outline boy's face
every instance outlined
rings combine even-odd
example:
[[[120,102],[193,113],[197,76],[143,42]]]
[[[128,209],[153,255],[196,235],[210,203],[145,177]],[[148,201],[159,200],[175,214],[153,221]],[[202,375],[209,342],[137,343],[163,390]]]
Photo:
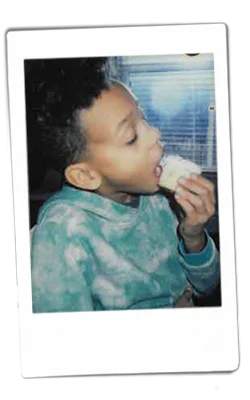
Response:
[[[136,100],[130,92],[118,84],[112,83],[108,91],[103,91],[100,97],[96,100],[91,108],[80,112],[80,119],[87,133],[89,142],[89,154],[87,162],[101,177],[101,183],[96,192],[100,194],[118,201],[125,201],[130,198],[125,195],[144,193],[155,193],[158,189],[160,171],[157,167],[163,152],[162,146],[159,142],[159,134],[158,130],[149,125],[145,120],[142,112],[138,106]]]

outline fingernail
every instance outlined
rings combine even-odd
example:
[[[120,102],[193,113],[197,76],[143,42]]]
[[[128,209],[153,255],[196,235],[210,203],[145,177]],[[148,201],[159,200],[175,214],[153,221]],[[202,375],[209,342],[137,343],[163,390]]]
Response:
[[[194,180],[196,180],[198,175],[194,173],[193,173],[189,176]]]
[[[182,184],[186,184],[187,180],[186,178],[182,177],[180,179],[179,177],[178,183]]]
[[[183,189],[181,187],[177,186],[175,191],[177,195],[180,195],[183,191]]]

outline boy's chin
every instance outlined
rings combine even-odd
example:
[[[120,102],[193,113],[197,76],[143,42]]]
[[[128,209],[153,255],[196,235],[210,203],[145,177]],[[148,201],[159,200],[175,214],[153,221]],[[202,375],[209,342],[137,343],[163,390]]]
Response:
[[[140,191],[140,194],[150,195],[150,194],[152,195],[158,192],[159,192],[160,188],[159,186],[154,186],[156,187],[148,188],[146,190],[146,188]]]
[[[158,186],[153,192],[152,194],[155,194],[159,192],[160,190],[160,188]]]

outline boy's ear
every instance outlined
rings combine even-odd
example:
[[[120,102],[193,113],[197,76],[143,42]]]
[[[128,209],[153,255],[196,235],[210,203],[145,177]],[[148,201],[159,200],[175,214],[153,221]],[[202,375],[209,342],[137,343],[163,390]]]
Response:
[[[75,164],[72,164],[67,167],[65,171],[65,176],[68,182],[72,185],[81,189],[89,190],[93,191],[98,189],[102,182],[102,179],[99,173],[93,169],[86,163],[79,163]]]

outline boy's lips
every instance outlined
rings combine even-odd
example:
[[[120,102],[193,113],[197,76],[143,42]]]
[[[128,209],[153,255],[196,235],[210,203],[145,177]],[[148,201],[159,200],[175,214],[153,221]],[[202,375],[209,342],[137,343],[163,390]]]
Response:
[[[154,174],[157,179],[157,180],[161,180],[160,179],[163,169],[162,165],[160,164],[163,154],[163,153],[162,151],[160,158],[158,160],[157,164],[154,169]]]
[[[159,165],[157,165],[154,170],[154,174],[157,179],[159,180],[161,176],[163,168],[162,170],[162,167]]]

